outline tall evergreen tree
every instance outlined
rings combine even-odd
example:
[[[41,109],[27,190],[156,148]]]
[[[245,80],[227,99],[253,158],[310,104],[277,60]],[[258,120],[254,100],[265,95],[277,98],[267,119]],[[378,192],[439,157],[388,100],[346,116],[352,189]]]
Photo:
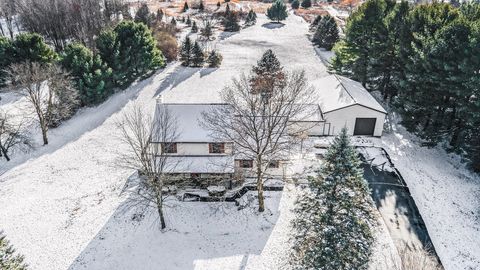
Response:
[[[12,44],[13,50],[12,57],[14,62],[21,62],[28,61],[44,63],[51,63],[57,60],[58,56],[45,42],[43,37],[37,34],[25,33],[17,35]]]
[[[191,30],[192,33],[196,33],[198,32],[198,28],[195,20],[194,22],[193,20]]]
[[[192,59],[191,55],[192,49],[192,43],[189,37],[187,36],[186,36],[182,44],[180,52],[180,61],[181,61],[183,66],[190,66]]]
[[[4,37],[0,37],[0,87],[1,87],[6,83],[6,79],[7,75],[5,69],[11,64],[13,60],[12,56],[13,52],[13,47],[12,43],[9,39]]]
[[[250,79],[251,87],[253,91],[260,92],[268,92],[272,91],[277,87],[283,87],[285,82],[285,73],[282,66],[280,62],[276,56],[270,48],[263,54],[261,58],[257,63],[257,65],[252,68],[252,73],[253,75]]]
[[[201,67],[205,61],[205,55],[200,45],[197,41],[195,41],[191,50],[191,65],[194,67]]]
[[[363,175],[360,158],[351,144],[345,127],[334,140],[328,150],[318,176],[309,178],[309,187],[297,202],[295,211],[296,217],[293,222],[295,232],[293,254],[293,260],[299,269],[322,269],[327,270],[350,269],[368,269],[368,265],[374,240],[372,228],[376,223],[376,218],[374,212],[374,205],[369,193],[369,189]]]
[[[113,69],[115,83],[119,86],[126,86],[131,82],[139,77],[143,76],[151,71],[163,66],[165,63],[162,53],[158,50],[155,39],[147,26],[142,23],[136,23],[132,21],[123,21],[115,27],[113,33],[108,31],[102,33],[97,42],[98,49],[102,60],[106,62]]]
[[[102,63],[99,55],[94,55],[92,51],[81,44],[77,43],[73,43],[68,45],[61,56],[61,63],[64,69],[68,71],[72,77],[74,84],[80,95],[81,105],[90,105],[100,103],[113,93],[112,88],[112,70]]]
[[[187,2],[185,2],[183,8],[182,7],[182,12],[184,12],[188,11],[189,7]]]
[[[385,41],[387,38],[387,31],[383,19],[395,4],[389,0],[368,0],[358,8],[348,19],[345,31],[345,38],[340,46],[337,47],[335,59],[334,59],[331,67],[339,73],[349,76],[367,86],[370,77],[375,78],[374,70],[372,70],[372,63],[375,63],[379,53],[385,51]],[[341,49],[345,51],[338,51]]]
[[[21,255],[16,254],[16,253],[15,249],[11,246],[9,242],[6,238],[4,234],[0,230],[0,269],[5,270],[27,270],[27,265],[24,261],[24,257]]]
[[[245,25],[251,26],[252,25],[256,24],[257,15],[256,14],[251,8],[247,15],[245,21]]]
[[[230,32],[235,32],[240,30],[239,20],[239,16],[238,12],[232,11],[224,13],[226,14],[222,22],[224,27],[224,30]]]
[[[164,16],[164,13],[162,9],[158,9],[156,15],[156,20],[159,22],[161,22]]]
[[[338,27],[336,23],[334,18],[329,15],[325,15],[319,22],[312,41],[317,45],[327,50],[331,50],[336,42],[339,40],[339,34]]]
[[[287,8],[282,0],[275,0],[275,2],[273,2],[272,6],[267,9],[267,14],[266,14],[269,19],[273,21],[279,22],[286,19],[288,17]]]
[[[318,26],[318,25],[322,19],[324,17],[320,15],[317,15],[310,25],[310,30],[315,30]]]
[[[142,3],[142,4],[135,14],[135,22],[139,23],[139,22],[143,23],[148,26],[150,26],[151,25],[154,18],[151,14],[148,6],[146,3]]]
[[[200,1],[199,8],[197,9],[201,12],[203,12],[205,8],[204,5],[203,1]]]

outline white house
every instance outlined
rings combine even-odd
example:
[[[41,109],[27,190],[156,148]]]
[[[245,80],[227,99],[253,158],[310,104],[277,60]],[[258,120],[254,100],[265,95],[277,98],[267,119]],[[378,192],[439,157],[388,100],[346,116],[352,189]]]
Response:
[[[179,135],[175,142],[168,145],[168,154],[173,159],[177,159],[178,163],[173,172],[179,176],[206,185],[212,182],[223,182],[227,187],[232,184],[232,179],[239,177],[254,177],[254,161],[242,158],[235,153],[233,142],[215,140],[210,135],[210,131],[201,126],[202,112],[208,111],[212,106],[229,106],[218,101],[218,92],[211,91],[211,103],[193,103],[195,95],[199,95],[199,99],[203,102],[209,98],[205,89],[196,89],[189,95],[173,91],[158,99],[157,106],[165,106],[176,119]],[[351,135],[378,136],[382,135],[386,112],[381,106],[360,83],[338,75],[330,75],[312,82],[316,99],[312,101],[311,107],[316,113],[295,121],[299,125],[308,125],[309,129],[308,136],[329,136],[338,134],[343,127],[347,127]],[[273,161],[266,174],[278,177],[286,177],[286,169],[287,161]]]

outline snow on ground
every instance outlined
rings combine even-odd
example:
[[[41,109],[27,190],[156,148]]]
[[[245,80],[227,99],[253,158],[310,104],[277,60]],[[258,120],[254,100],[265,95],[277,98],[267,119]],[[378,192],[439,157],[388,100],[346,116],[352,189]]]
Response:
[[[111,256],[128,254],[140,246],[129,245],[128,238],[131,231],[122,231],[125,227],[118,228],[109,226],[111,218],[125,198],[119,195],[121,188],[132,172],[115,166],[115,159],[124,146],[120,144],[116,123],[121,113],[132,108],[134,101],[153,112],[156,97],[161,93],[173,88],[187,99],[194,93],[213,87],[218,90],[233,77],[249,69],[267,48],[273,49],[288,70],[306,68],[308,77],[326,76],[325,68],[315,56],[315,52],[306,38],[308,26],[300,17],[290,16],[284,27],[276,28],[267,23],[265,16],[260,16],[257,25],[233,35],[224,36],[217,47],[224,56],[222,67],[218,69],[185,68],[177,64],[170,65],[166,69],[114,96],[98,107],[84,109],[70,120],[49,132],[50,144],[39,148],[29,154],[15,156],[10,163],[0,163],[0,171],[4,172],[0,177],[0,226],[20,253],[25,254],[26,260],[33,269],[67,269],[82,252],[89,254],[89,247],[95,246],[95,236],[107,228],[119,233],[126,233],[126,246],[119,245],[112,251]],[[265,234],[262,239],[251,243],[250,238],[236,240],[245,242],[245,246],[239,245],[228,250],[238,251],[238,258],[235,253],[224,254],[214,245],[216,238],[193,236],[202,250],[196,263],[200,267],[215,260],[241,264],[245,254],[265,254],[277,252],[276,244],[262,249],[258,242],[282,241],[286,235],[270,238]],[[140,236],[154,244],[176,236],[172,233]],[[267,256],[260,258],[253,256],[250,260],[260,267],[266,260],[277,264],[277,256]],[[176,254],[170,253],[165,256],[154,254],[165,261],[172,260],[172,265],[182,259],[191,260],[191,256],[174,258]],[[253,223],[250,233],[258,236],[268,228],[261,229],[260,223]],[[7,106],[16,106],[20,101],[10,97],[1,103],[0,108]],[[181,224],[182,218],[170,213],[170,223],[175,224],[177,218]],[[146,259],[139,250],[136,257],[142,266]],[[217,226],[224,234],[235,225],[226,223],[225,229]],[[193,206],[200,213],[211,214],[201,206]],[[187,232],[186,225],[178,225],[179,231]],[[242,250],[248,243],[252,245],[250,249]],[[109,263],[114,264],[114,257],[110,257]],[[95,260],[87,263],[96,264],[100,262]],[[196,221],[203,216],[196,214]],[[192,228],[192,236],[198,233]],[[197,212],[191,209],[184,213]]]
[[[409,133],[400,125],[394,125],[392,132],[385,134],[381,139],[377,139],[374,143],[385,148],[393,162],[404,178],[425,222],[437,252],[446,270],[469,269],[480,269],[480,177],[468,171],[455,156],[447,153],[440,147],[430,149],[420,146],[420,140]]]

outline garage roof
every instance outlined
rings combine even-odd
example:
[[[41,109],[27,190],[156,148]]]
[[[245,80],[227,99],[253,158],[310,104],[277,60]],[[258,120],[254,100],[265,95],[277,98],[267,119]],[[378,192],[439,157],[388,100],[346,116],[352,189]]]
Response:
[[[361,83],[354,81],[345,77],[333,74],[319,79],[311,83],[316,90],[318,100],[323,113],[326,113],[354,105],[360,105],[383,113],[387,113],[385,110],[361,84]]]

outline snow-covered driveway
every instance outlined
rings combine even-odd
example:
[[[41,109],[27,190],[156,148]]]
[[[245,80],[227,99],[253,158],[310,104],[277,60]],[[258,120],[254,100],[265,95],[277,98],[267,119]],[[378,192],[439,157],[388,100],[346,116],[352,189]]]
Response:
[[[153,109],[157,95],[172,88],[177,96],[191,102],[203,102],[192,98],[196,92],[203,94],[209,89],[218,90],[242,71],[248,71],[265,50],[271,48],[288,70],[297,69],[305,69],[310,79],[326,76],[326,69],[318,58],[306,37],[308,26],[300,17],[290,16],[282,28],[273,28],[267,22],[265,16],[259,16],[257,25],[230,36],[223,36],[216,48],[224,55],[224,61],[220,69],[195,69],[181,67],[177,64],[173,64],[152,77],[133,86],[121,93],[117,94],[98,107],[86,109],[58,128],[50,132],[51,145],[37,149],[34,153],[23,157],[17,157],[9,164],[1,163],[0,171],[6,171],[0,178],[0,227],[20,253],[24,254],[32,269],[67,269],[101,230],[124,199],[118,193],[128,177],[132,172],[115,166],[116,153],[124,148],[119,143],[116,121],[121,112],[130,108],[135,101],[146,108]]]

